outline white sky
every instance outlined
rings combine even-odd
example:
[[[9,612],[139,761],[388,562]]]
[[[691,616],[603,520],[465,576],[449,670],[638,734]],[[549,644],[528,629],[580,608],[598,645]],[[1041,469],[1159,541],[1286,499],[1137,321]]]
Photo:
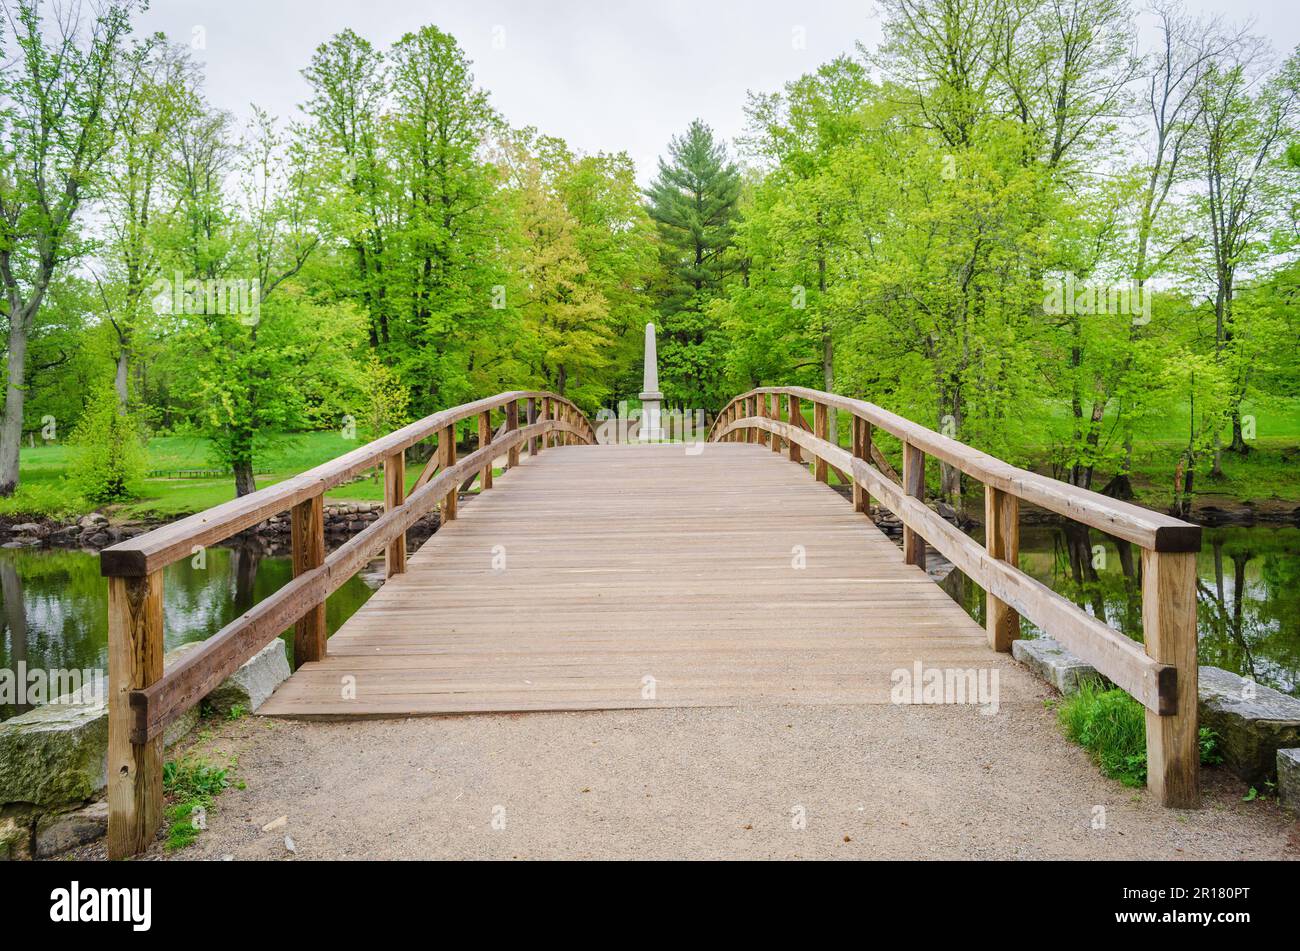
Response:
[[[861,42],[873,48],[880,39],[880,18],[871,0],[437,0],[154,0],[154,7],[139,21],[138,30],[161,30],[177,41],[189,42],[200,27],[207,47],[194,53],[206,67],[210,101],[244,118],[252,101],[282,118],[294,117],[307,91],[300,74],[318,43],[348,26],[383,49],[404,33],[430,22],[455,36],[473,63],[476,81],[513,126],[533,125],[585,152],[627,150],[637,163],[639,180],[648,181],[669,138],[698,116],[729,140],[743,132],[746,91],[771,91]],[[1283,55],[1300,43],[1300,3],[1295,0],[1186,0],[1191,11],[1253,21]]]

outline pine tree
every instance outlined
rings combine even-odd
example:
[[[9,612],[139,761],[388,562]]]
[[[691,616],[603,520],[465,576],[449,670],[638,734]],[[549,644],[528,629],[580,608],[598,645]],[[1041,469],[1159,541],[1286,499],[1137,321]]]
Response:
[[[719,295],[732,263],[729,257],[742,181],[737,167],[729,160],[724,143],[715,141],[711,128],[695,119],[684,136],[671,139],[668,162],[661,158],[657,177],[648,190],[649,211],[659,230],[664,274],[659,303],[661,317],[660,378],[667,398],[693,408],[713,408],[720,403],[719,378],[726,346],[722,331],[706,313],[707,303]]]

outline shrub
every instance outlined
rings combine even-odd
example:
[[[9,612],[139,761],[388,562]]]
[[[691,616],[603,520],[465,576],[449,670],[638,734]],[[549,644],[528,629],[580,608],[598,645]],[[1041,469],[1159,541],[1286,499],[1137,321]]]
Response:
[[[145,452],[135,420],[128,414],[120,412],[114,390],[109,386],[95,392],[70,436],[73,452],[70,479],[79,494],[95,505],[117,502],[133,498],[138,494],[138,486],[145,472]]]

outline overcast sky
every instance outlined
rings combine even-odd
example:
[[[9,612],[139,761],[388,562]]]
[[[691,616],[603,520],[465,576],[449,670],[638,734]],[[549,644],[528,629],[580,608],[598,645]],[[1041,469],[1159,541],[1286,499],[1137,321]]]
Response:
[[[454,35],[473,62],[477,82],[513,126],[533,125],[585,152],[625,150],[636,160],[640,181],[648,181],[669,138],[699,116],[730,140],[743,130],[746,91],[769,91],[862,42],[873,48],[881,38],[879,16],[869,0],[437,0],[156,0],[139,25],[201,48],[194,53],[206,66],[208,95],[214,104],[244,118],[252,101],[283,118],[294,116],[307,91],[300,74],[317,44],[349,26],[383,49],[405,33],[429,22]],[[1284,54],[1300,43],[1300,0],[1188,0],[1190,10],[1255,20],[1257,29]]]

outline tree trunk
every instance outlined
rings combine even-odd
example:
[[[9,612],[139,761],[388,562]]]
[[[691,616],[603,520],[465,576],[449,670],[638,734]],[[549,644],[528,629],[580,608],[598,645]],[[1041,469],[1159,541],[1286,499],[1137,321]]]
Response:
[[[129,356],[126,348],[122,347],[117,358],[114,385],[118,399],[119,413],[123,415],[127,412],[129,395],[128,384]]]
[[[1234,407],[1231,413],[1232,429],[1232,440],[1228,450],[1241,455],[1249,454],[1250,446],[1244,441],[1241,412],[1239,407]]]
[[[0,496],[10,497],[19,485],[19,456],[21,443],[25,397],[25,360],[28,340],[27,315],[21,311],[11,316],[8,338],[8,372],[3,420],[0,424]]]
[[[235,480],[237,497],[243,497],[257,490],[253,469],[253,434],[249,432],[241,432],[236,434],[231,446],[231,462]]]

